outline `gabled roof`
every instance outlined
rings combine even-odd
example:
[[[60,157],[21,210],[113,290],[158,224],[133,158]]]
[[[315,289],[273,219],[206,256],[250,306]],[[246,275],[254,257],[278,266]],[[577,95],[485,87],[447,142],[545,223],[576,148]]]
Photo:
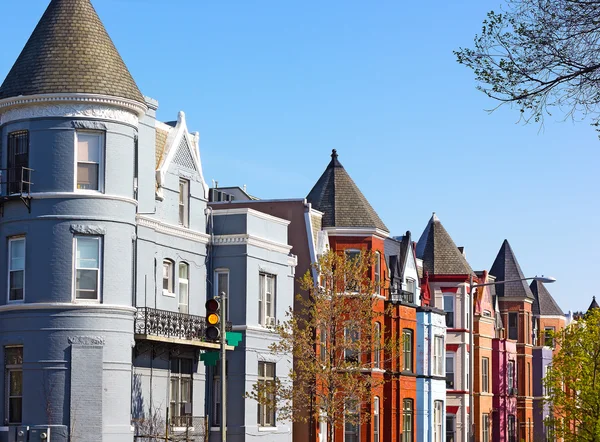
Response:
[[[593,298],[592,302],[589,307],[587,311],[588,312],[592,311],[591,310],[600,308],[599,304],[597,303],[596,298],[594,295]]]
[[[388,264],[390,281],[392,286],[394,283],[401,284],[404,279],[404,275],[407,262],[408,253],[407,253],[411,243],[411,234],[408,230],[405,235],[401,237],[387,238],[384,241],[384,250],[386,261]]]
[[[423,269],[431,275],[469,275],[473,274],[473,270],[450,236],[441,223],[434,212],[419,240],[417,244],[416,251],[417,257],[423,260]]]
[[[317,210],[324,212],[323,219],[323,227],[370,228],[374,228],[390,232],[338,160],[338,156],[335,148],[331,154],[332,159],[326,169],[308,195],[307,200]]]
[[[496,281],[503,281],[524,279],[524,275],[508,241],[505,239],[491,268],[489,273],[496,277]],[[532,292],[526,281],[519,281],[496,285],[496,289],[498,297],[521,297],[535,299]]]
[[[52,0],[0,88],[0,99],[12,97],[42,94],[75,93],[101,94],[129,99],[146,104],[142,95],[89,0]]]
[[[532,309],[534,315],[543,316],[564,316],[564,312],[562,310],[548,291],[542,282],[534,280],[530,285],[530,288],[533,294],[534,298]]]

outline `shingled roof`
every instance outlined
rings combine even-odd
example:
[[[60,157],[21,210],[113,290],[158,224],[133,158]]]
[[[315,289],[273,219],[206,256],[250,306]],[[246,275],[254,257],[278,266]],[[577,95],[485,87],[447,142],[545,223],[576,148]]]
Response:
[[[52,0],[0,88],[0,99],[12,97],[42,94],[67,93],[85,93],[106,95],[129,99],[143,104],[146,102],[89,0]]]
[[[331,154],[332,159],[326,169],[308,195],[306,200],[317,210],[324,212],[322,223],[323,227],[375,228],[388,232],[390,232],[338,160],[338,156],[335,148]]]
[[[470,275],[474,273],[471,267],[450,236],[441,223],[438,217],[434,213],[428,223],[417,244],[416,250],[417,258],[423,259],[423,269],[431,275]]]
[[[524,275],[508,241],[505,239],[495,260],[489,273],[496,277],[496,281],[502,281],[523,279]],[[519,281],[502,284],[498,284],[496,288],[497,295],[501,297],[522,297],[534,299],[533,293],[526,281]]]
[[[594,295],[593,298],[592,302],[589,307],[587,311],[588,312],[592,311],[591,310],[600,308],[599,304],[597,303],[596,298]]]
[[[534,296],[534,301],[532,307],[533,314],[540,316],[564,316],[564,312],[562,310],[548,291],[542,282],[533,280],[530,286],[530,288]]]

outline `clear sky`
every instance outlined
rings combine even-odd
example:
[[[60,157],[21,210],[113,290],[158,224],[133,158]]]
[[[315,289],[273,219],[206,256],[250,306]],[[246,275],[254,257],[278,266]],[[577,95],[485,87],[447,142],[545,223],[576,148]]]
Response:
[[[544,127],[518,124],[518,111],[505,108],[488,115],[495,103],[475,90],[474,74],[456,62],[451,50],[470,45],[487,11],[500,8],[501,0],[459,0],[454,2],[318,1],[91,0],[143,93],[160,101],[159,118],[165,121],[176,119],[178,110],[186,113],[189,129],[200,132],[200,147],[205,177],[223,186],[248,184],[248,192],[261,198],[298,198],[308,193],[329,162],[331,149],[336,148],[343,165],[395,236],[410,230],[417,240],[434,210],[458,246],[466,246],[467,259],[475,269],[489,269],[505,237],[509,240],[526,276],[541,274],[554,276],[559,280],[548,288],[564,311],[586,309],[599,290],[593,283],[600,263],[600,140],[588,123],[563,122],[560,115],[548,117]],[[49,0],[0,0],[0,77],[4,78],[46,7]]]

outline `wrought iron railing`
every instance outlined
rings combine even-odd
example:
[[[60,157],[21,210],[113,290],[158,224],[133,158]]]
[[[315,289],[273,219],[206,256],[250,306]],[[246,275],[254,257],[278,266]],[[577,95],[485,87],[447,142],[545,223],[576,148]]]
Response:
[[[405,303],[414,304],[415,293],[410,292],[406,291],[397,289],[388,289],[390,294],[389,300],[395,303]]]
[[[136,313],[134,326],[135,334],[157,336],[190,340],[205,340],[205,336],[206,322],[204,317],[176,312],[145,307],[138,307]],[[226,325],[226,330],[231,331],[232,325],[229,321]]]
[[[25,167],[14,167],[16,168],[0,169],[0,191],[3,196],[17,195],[22,197],[27,196],[31,193],[32,177],[33,169]]]

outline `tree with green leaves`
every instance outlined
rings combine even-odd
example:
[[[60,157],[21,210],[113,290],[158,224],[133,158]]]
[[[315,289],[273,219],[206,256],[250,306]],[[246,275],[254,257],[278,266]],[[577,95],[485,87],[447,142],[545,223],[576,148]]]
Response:
[[[383,326],[384,302],[376,295],[376,286],[369,276],[373,267],[374,255],[369,252],[351,255],[329,251],[315,265],[320,281],[314,281],[309,271],[301,278],[301,288],[309,295],[304,297],[299,295],[294,308],[290,308],[284,321],[273,327],[279,338],[270,348],[272,354],[293,356],[293,368],[289,374],[290,381],[285,383],[277,379],[271,383],[257,382],[246,396],[254,399],[261,405],[276,407],[278,419],[300,422],[325,422],[327,426],[328,440],[333,440],[333,434],[345,425],[359,425],[369,421],[372,392],[385,382],[382,376],[374,377],[371,373],[372,368],[383,368],[386,362],[382,357],[397,353],[392,351],[393,340],[384,336]]]
[[[544,117],[556,111],[559,115],[576,120],[590,119],[596,127],[599,123],[600,90],[598,86],[600,79],[600,0],[506,0],[501,12],[490,11],[483,23],[481,34],[475,36],[473,48],[461,48],[455,52],[458,62],[472,69],[478,83],[478,89],[501,104],[512,104],[518,107],[525,122],[543,122]]]
[[[561,438],[566,442],[600,442],[600,309],[592,309],[579,320],[561,331],[555,334],[556,342],[560,349],[557,355],[553,358],[551,367],[548,371],[544,381],[552,413],[547,420],[546,425],[554,431],[556,437]]]

